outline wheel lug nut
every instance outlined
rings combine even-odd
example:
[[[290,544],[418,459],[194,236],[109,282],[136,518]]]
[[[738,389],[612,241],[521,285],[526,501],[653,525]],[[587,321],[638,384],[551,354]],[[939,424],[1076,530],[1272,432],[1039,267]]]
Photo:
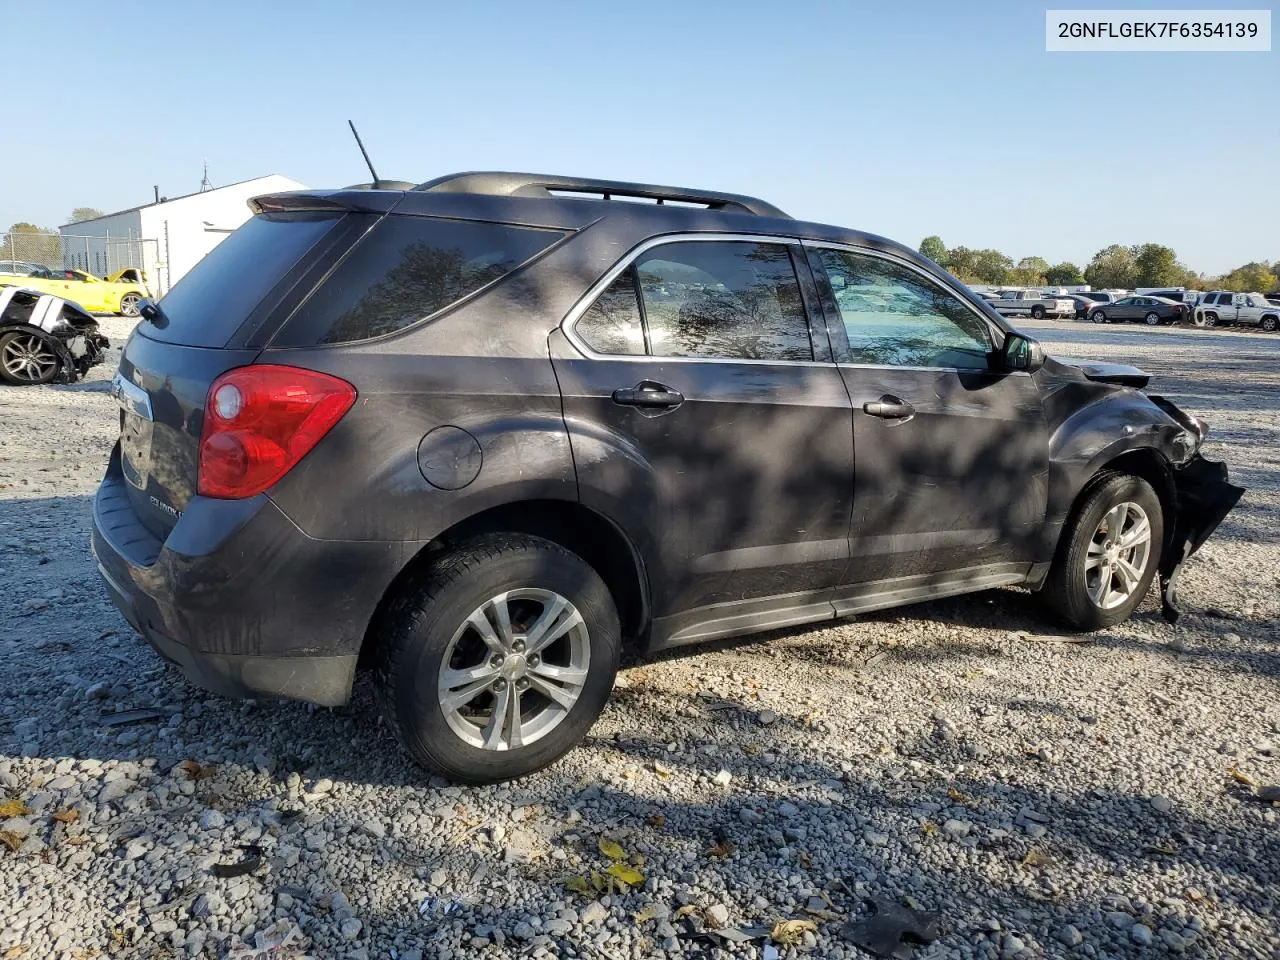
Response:
[[[501,692],[507,688],[507,681],[500,679],[493,682],[492,689],[496,692]]]
[[[529,680],[522,678],[517,683],[517,687],[522,690],[528,689],[530,685]]]
[[[522,653],[525,649],[525,642],[518,640],[513,643],[512,648],[514,652],[518,653]]]
[[[536,654],[529,657],[527,662],[529,667],[537,667],[540,663],[540,657]]]
[[[490,666],[496,668],[500,667],[504,661],[504,658],[500,655],[495,654],[490,660]]]

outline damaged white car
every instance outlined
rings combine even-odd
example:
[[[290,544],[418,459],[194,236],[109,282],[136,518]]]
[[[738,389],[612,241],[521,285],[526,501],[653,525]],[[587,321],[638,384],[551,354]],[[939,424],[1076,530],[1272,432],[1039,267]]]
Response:
[[[103,361],[109,341],[99,330],[97,321],[77,304],[52,295],[16,286],[0,286],[0,381],[15,385],[35,385],[55,382],[73,382],[81,377],[92,367]]]

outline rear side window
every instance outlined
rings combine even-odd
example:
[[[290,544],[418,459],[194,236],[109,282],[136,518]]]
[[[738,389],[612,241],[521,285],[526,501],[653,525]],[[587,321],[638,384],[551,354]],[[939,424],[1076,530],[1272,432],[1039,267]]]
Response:
[[[273,343],[278,346],[306,346],[362,340],[393,333],[433,315],[505,276],[564,236],[558,231],[482,222],[399,216],[392,215],[374,227],[292,317]]]
[[[697,241],[666,244],[649,251],[635,264],[653,356],[784,361],[811,361],[813,357],[805,309],[787,245],[733,241]]]
[[[634,271],[630,266],[597,299],[578,321],[574,330],[586,345],[598,353],[617,355],[644,355],[646,351]]]
[[[203,347],[223,347],[254,309],[307,252],[339,222],[341,214],[292,213],[256,215],[218,244],[159,301],[165,318],[158,324],[147,322],[145,329],[147,338],[169,343]]]

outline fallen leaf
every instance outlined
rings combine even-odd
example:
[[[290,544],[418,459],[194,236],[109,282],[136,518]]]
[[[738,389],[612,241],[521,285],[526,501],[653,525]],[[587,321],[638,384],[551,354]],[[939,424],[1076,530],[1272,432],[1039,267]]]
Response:
[[[803,933],[808,932],[816,932],[817,927],[815,922],[808,920],[798,920],[793,919],[777,921],[771,930],[770,937],[774,942],[784,945],[797,945],[803,941]]]
[[[0,818],[6,819],[12,817],[18,817],[28,815],[33,811],[20,800],[12,799],[0,805]]]
[[[622,861],[626,859],[626,855],[623,849],[617,842],[603,838],[599,839],[599,850],[605,857],[613,861]]]
[[[68,845],[77,846],[82,845],[89,842],[89,838],[85,836],[73,836],[75,837],[70,837],[65,841]]]
[[[635,886],[642,885],[645,879],[644,875],[638,870],[623,863],[615,862],[608,867],[607,873],[630,886]]]
[[[812,859],[806,851],[801,850],[796,854],[799,861],[804,868],[809,869],[812,865]]]
[[[563,885],[567,890],[578,893],[584,896],[589,896],[592,891],[587,878],[581,875],[573,875],[566,878],[562,881]]]
[[[74,823],[79,819],[80,813],[78,809],[68,808],[56,812],[52,814],[52,818],[57,821],[66,824]]]
[[[1053,857],[1047,853],[1038,849],[1032,848],[1025,856],[1021,862],[1024,865],[1036,867],[1048,866],[1055,862]]]
[[[661,829],[661,828],[665,827],[666,819],[664,815],[656,814],[651,816],[646,820],[649,826]]]
[[[1248,787],[1256,787],[1256,781],[1247,774],[1241,771],[1237,767],[1233,766],[1227,769],[1228,774],[1235,782]]]
[[[947,796],[953,801],[958,803],[967,804],[970,802],[968,797],[954,787],[949,787],[947,791]]]
[[[1176,856],[1179,851],[1171,846],[1165,845],[1149,845],[1144,848],[1144,853],[1168,856]]]
[[[692,904],[687,904],[680,907],[674,912],[673,917],[675,919],[679,919],[694,914],[697,908]]]
[[[927,836],[931,836],[935,835],[939,832],[939,828],[937,824],[931,821],[924,821],[922,825],[923,833]]]
[[[3,955],[3,960],[15,960],[28,952],[31,948],[26,945],[20,944],[12,947],[5,951]]]
[[[763,746],[758,743],[753,742],[746,744],[743,748],[744,755],[755,756],[760,755],[763,751]]]
[[[722,839],[707,851],[707,857],[714,860],[721,860],[729,858],[735,851],[736,847],[732,842],[726,839]]]
[[[650,921],[655,917],[655,910],[651,907],[645,907],[633,914],[633,919],[635,923],[640,924]]]
[[[4,843],[12,851],[17,851],[22,845],[22,839],[12,832],[6,831],[0,831],[0,843]]]

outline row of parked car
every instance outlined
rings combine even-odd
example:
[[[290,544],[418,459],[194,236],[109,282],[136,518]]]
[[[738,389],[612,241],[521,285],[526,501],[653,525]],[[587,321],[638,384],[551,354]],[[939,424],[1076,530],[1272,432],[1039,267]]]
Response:
[[[1162,290],[1139,295],[1100,291],[1048,296],[1034,290],[1004,290],[993,293],[978,292],[994,309],[1006,316],[1026,315],[1035,318],[1069,318],[1097,323],[1124,322],[1142,322],[1150,326],[1188,322],[1196,326],[1211,327],[1230,325],[1255,326],[1270,333],[1280,329],[1280,294],[1236,293],[1229,291],[1200,292],[1180,290]]]

